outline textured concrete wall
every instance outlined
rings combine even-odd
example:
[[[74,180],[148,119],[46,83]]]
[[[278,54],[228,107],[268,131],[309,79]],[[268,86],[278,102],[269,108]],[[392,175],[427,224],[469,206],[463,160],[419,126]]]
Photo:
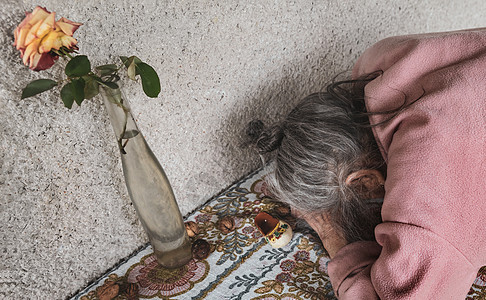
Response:
[[[13,46],[13,29],[23,17],[23,10],[31,10],[37,3],[74,21],[86,23],[76,33],[81,53],[88,55],[95,64],[110,63],[119,55],[137,55],[156,69],[161,77],[162,93],[158,99],[147,99],[135,83],[124,85],[140,127],[170,178],[183,215],[260,165],[259,160],[249,149],[241,147],[245,124],[255,118],[276,120],[289,111],[299,98],[321,89],[334,74],[348,69],[363,50],[376,41],[390,35],[459,29],[485,25],[486,2],[466,0],[405,1],[401,0],[351,1],[335,0],[309,1],[204,1],[38,0],[0,0],[0,234],[0,298],[62,299],[72,294],[147,241],[127,194],[116,145],[109,122],[99,98],[88,101],[70,111],[64,108],[56,92],[20,101],[20,89],[32,79],[62,75],[60,67],[34,74],[23,66]]]

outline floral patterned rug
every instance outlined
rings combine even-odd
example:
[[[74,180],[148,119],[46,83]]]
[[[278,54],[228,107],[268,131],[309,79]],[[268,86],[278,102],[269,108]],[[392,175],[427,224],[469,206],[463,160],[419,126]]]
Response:
[[[264,171],[259,171],[234,185],[220,195],[216,197],[188,216],[185,221],[193,221],[199,226],[199,232],[193,239],[205,239],[211,245],[211,253],[207,259],[197,260],[193,259],[185,266],[178,269],[165,269],[157,264],[149,244],[72,298],[78,300],[137,299],[241,299],[293,300],[300,299],[335,299],[327,273],[328,258],[318,239],[313,233],[301,226],[291,217],[287,208],[265,196],[262,178]],[[272,248],[253,225],[254,217],[261,211],[266,211],[290,224],[294,229],[294,237],[288,245],[279,249]],[[486,268],[482,267],[466,299],[486,299]],[[232,225],[230,229],[220,227],[220,221],[225,217],[231,217]]]

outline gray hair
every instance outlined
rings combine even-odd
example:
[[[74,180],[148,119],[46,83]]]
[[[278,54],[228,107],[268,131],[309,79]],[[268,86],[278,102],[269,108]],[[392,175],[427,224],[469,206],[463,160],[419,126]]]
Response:
[[[301,101],[281,124],[265,129],[261,121],[253,121],[250,125],[249,135],[255,139],[256,147],[261,154],[275,150],[274,171],[266,176],[269,191],[275,198],[303,212],[323,211],[329,213],[334,226],[341,230],[348,242],[374,239],[373,229],[381,220],[380,213],[381,205],[377,206],[366,199],[361,199],[357,192],[345,183],[348,175],[361,169],[379,169],[385,165],[376,144],[370,126],[363,126],[364,105],[362,101],[348,100],[348,97],[341,97],[332,92],[323,92],[310,95]]]

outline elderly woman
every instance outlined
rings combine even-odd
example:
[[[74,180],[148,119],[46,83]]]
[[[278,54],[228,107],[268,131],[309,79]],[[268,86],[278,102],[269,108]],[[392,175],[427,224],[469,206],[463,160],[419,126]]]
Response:
[[[338,299],[464,299],[480,267],[486,264],[486,235],[483,231],[486,215],[486,28],[464,31],[395,37],[382,40],[369,49],[360,57],[353,70],[353,80],[332,84],[326,93],[318,93],[305,98],[279,126],[264,130],[256,143],[261,153],[276,150],[275,169],[267,178],[270,191],[278,199],[291,205],[293,210],[310,224],[319,235],[331,258],[328,268],[330,278]]]

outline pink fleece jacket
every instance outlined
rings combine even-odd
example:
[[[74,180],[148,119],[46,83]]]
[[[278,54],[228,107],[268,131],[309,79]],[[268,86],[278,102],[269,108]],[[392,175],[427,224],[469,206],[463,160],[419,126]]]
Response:
[[[387,164],[386,193],[382,210],[383,223],[375,227],[376,242],[356,242],[343,247],[329,264],[328,269],[332,284],[339,299],[465,299],[480,267],[486,264],[486,234],[484,230],[486,217],[486,28],[462,31],[395,37],[382,40],[367,50],[359,59],[353,71],[354,78],[379,70],[384,72],[365,86],[366,105],[369,112],[382,112],[419,99],[388,123],[374,128],[374,133]],[[375,115],[370,118],[372,125],[384,120],[389,116]]]

